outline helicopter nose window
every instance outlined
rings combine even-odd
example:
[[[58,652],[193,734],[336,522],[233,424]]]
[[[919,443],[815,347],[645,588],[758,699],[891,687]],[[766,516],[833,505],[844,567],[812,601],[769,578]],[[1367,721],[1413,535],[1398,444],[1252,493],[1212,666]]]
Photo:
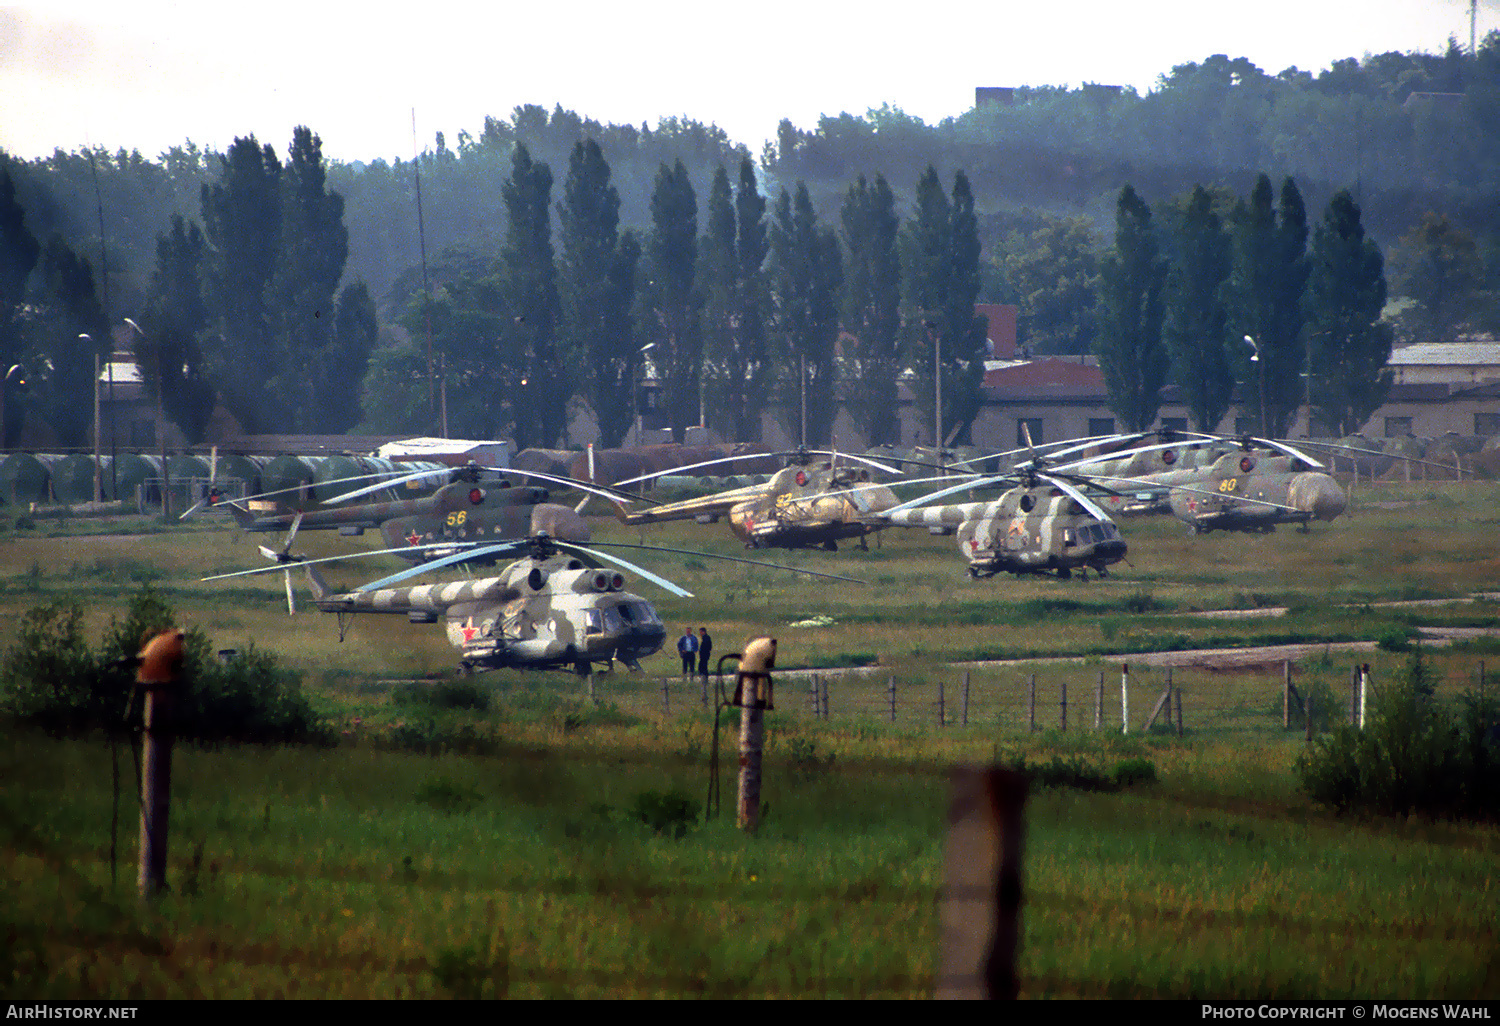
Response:
[[[620,604],[617,608],[619,614],[622,620],[628,623],[634,621],[634,614],[629,604]]]
[[[608,607],[602,610],[602,619],[604,631],[612,633],[621,630],[624,625],[616,607]]]
[[[661,620],[654,609],[649,603],[643,602],[632,604],[635,614],[637,622],[649,625],[660,624]]]
[[[603,618],[599,610],[586,610],[586,635],[599,634],[603,632]]]

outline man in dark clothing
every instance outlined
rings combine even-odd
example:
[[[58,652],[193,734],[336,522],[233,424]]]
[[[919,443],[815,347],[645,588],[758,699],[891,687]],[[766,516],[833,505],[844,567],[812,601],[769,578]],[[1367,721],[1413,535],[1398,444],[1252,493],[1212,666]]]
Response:
[[[682,672],[684,676],[691,676],[694,672],[698,644],[698,640],[693,634],[690,628],[685,628],[684,635],[678,640],[677,647],[682,660]]]
[[[698,674],[705,678],[709,675],[710,659],[712,648],[712,639],[705,627],[700,627],[698,641]]]

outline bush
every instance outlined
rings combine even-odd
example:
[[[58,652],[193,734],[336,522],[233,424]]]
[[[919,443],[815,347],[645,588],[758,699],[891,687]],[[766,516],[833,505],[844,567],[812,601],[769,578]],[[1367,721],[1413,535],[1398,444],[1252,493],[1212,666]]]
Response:
[[[1154,783],[1157,779],[1157,773],[1154,764],[1142,757],[1123,761],[1117,765],[1114,775],[1115,781],[1120,787],[1128,787],[1138,784],[1147,784]]]
[[[121,731],[135,702],[134,658],[145,640],[174,621],[172,610],[149,585],[133,597],[124,623],[112,623],[98,652],[91,651],[81,632],[82,608],[76,600],[65,599],[23,614],[17,642],[0,661],[0,707],[22,722],[32,723],[54,734],[75,733],[94,728]],[[252,649],[226,664],[218,663],[207,635],[195,627],[185,633],[182,689],[173,707],[178,737],[199,742],[327,742],[331,736],[301,692],[299,675],[280,667],[274,655]]]
[[[1412,650],[1411,638],[1417,633],[1409,628],[1391,627],[1382,632],[1377,640],[1377,647],[1383,650],[1395,652],[1402,652]]]
[[[472,681],[457,680],[439,682],[431,685],[412,683],[400,685],[391,692],[394,704],[402,706],[424,705],[440,709],[470,709],[480,711],[489,710],[491,694],[489,689]]]
[[[632,810],[633,817],[646,824],[657,834],[679,839],[684,836],[688,827],[696,822],[698,804],[696,799],[680,791],[659,792],[646,791],[637,795]]]
[[[1494,819],[1497,814],[1496,796],[1500,794],[1500,740],[1496,736],[1500,704],[1467,694],[1457,715],[1441,706],[1433,699],[1433,681],[1418,649],[1404,671],[1384,693],[1376,696],[1364,731],[1348,725],[1314,741],[1311,749],[1298,759],[1297,770],[1303,789],[1313,798],[1341,812],[1355,810],[1401,815],[1414,813]]]

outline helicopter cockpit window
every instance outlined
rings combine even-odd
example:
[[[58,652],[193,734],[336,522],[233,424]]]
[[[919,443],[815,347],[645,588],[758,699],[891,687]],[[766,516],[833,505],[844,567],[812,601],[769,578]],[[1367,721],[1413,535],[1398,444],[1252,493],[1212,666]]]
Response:
[[[645,624],[660,624],[661,621],[653,606],[645,602],[632,604],[636,614],[637,622]]]
[[[590,635],[603,633],[603,618],[599,610],[586,610],[586,635]]]
[[[622,603],[616,607],[621,619],[627,623],[635,622],[635,616],[630,604]]]
[[[622,630],[624,625],[616,607],[606,607],[601,611],[604,631],[612,633]]]

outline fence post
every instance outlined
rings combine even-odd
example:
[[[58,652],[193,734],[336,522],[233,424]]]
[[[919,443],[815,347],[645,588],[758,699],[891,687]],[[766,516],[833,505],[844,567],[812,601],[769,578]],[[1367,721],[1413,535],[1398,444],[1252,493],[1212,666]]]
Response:
[[[1066,733],[1067,729],[1067,685],[1065,680],[1060,683],[1060,728],[1061,732]]]
[[[701,697],[703,708],[706,709],[709,707],[709,688],[707,675],[706,674],[701,677]]]
[[[888,685],[887,692],[889,711],[889,721],[894,723],[896,719],[896,687],[893,673],[888,677]]]
[[[824,678],[820,678],[821,704],[821,716],[826,721],[829,717],[828,679]]]
[[[1352,666],[1349,690],[1348,712],[1350,725],[1358,723],[1358,715],[1357,708],[1358,698],[1359,664]]]
[[[945,702],[945,687],[944,682],[940,679],[938,683],[938,688],[937,707],[939,726],[946,727]]]
[[[664,677],[661,680],[661,689],[663,709],[664,716],[670,716],[670,706],[668,678]]]
[[[1304,698],[1303,703],[1305,718],[1305,742],[1310,745],[1313,733],[1313,695],[1310,689],[1308,693]]]
[[[1028,731],[1033,733],[1036,729],[1035,714],[1036,690],[1036,677],[1034,673],[1029,676],[1028,697]]]
[[[1369,683],[1369,664],[1362,664],[1359,680],[1359,710],[1358,725],[1360,730],[1364,730],[1366,717],[1367,695]]]
[[[814,718],[817,719],[819,714],[819,682],[818,675],[810,675],[809,682],[809,690],[811,706],[811,711]]]
[[[1122,664],[1121,688],[1122,734],[1128,733],[1129,712],[1128,695],[1129,673],[1127,664]]]
[[[1283,729],[1290,729],[1290,701],[1291,679],[1291,665],[1290,660],[1285,660],[1283,670]]]
[[[1176,710],[1177,732],[1180,738],[1184,732],[1183,724],[1182,699],[1181,686],[1175,687],[1175,700]]]
[[[970,670],[965,670],[963,676],[962,711],[962,725],[967,726],[968,718],[970,689]],[[1481,664],[1481,684],[1480,693],[1482,698],[1483,694],[1482,679],[1482,661]]]
[[[141,776],[141,810],[138,873],[137,882],[140,896],[149,902],[166,889],[172,746],[174,738],[172,693],[178,689],[183,659],[183,630],[170,628],[159,633],[144,646],[138,656],[137,686],[144,691],[144,713]]]
[[[1095,694],[1094,725],[1094,729],[1098,730],[1102,729],[1102,720],[1104,681],[1105,673],[1100,669]]]

